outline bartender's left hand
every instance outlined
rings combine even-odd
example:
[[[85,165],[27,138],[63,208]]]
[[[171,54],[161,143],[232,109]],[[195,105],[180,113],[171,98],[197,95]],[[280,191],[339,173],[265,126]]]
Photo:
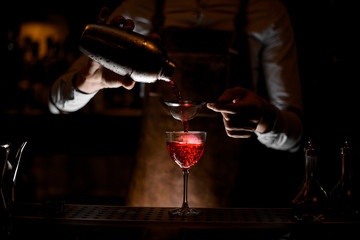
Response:
[[[206,107],[216,112],[220,112],[222,115],[226,133],[229,137],[238,138],[249,138],[255,132],[264,133],[270,131],[274,124],[276,117],[276,107],[263,98],[259,96],[254,92],[241,87],[233,87],[235,88],[228,89],[222,94],[218,100],[218,103],[208,103]]]

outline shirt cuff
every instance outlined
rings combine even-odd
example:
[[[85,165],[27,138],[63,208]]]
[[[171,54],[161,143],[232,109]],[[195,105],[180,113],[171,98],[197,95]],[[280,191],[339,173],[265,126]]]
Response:
[[[287,111],[282,111],[278,110],[276,114],[276,119],[273,127],[271,131],[264,133],[255,132],[256,135],[259,142],[268,147],[273,149],[287,151],[291,152],[295,152],[299,150],[301,146],[302,132],[303,134],[302,127],[302,123],[298,115],[293,112]]]
[[[49,108],[52,113],[58,113],[75,112],[83,107],[95,96],[98,91],[91,93],[85,93],[81,91],[76,89],[73,84],[73,80],[76,74],[68,73],[59,78],[52,87],[52,91],[51,92]]]

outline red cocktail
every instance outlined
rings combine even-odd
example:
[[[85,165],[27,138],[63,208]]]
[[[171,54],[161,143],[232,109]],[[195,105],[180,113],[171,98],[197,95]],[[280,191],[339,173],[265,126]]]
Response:
[[[169,153],[172,159],[183,169],[188,169],[198,161],[201,157],[203,153],[205,145],[201,143],[200,144],[196,143],[190,143],[172,142],[168,142],[167,145]]]
[[[200,212],[194,209],[192,209],[188,206],[187,195],[187,190],[188,176],[190,168],[200,159],[203,154],[205,146],[206,136],[206,132],[200,131],[189,131],[187,132],[181,131],[177,132],[166,132],[166,136],[167,144],[168,151],[172,159],[179,165],[183,172],[184,179],[184,183],[183,202],[182,207],[169,212],[170,215],[189,216],[196,215]]]

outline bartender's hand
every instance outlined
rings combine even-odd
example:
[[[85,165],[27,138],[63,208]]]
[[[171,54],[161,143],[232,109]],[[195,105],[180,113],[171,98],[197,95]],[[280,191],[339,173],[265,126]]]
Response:
[[[136,83],[128,75],[122,76],[111,71],[107,69],[95,61],[89,58],[87,66],[85,66],[77,73],[75,83],[75,87],[79,90],[86,93],[92,93],[105,88],[114,88],[123,87],[127,89],[132,89]]]
[[[86,93],[92,93],[105,88],[114,88],[123,87],[127,89],[132,89],[136,83],[128,75],[124,76],[119,75],[107,69],[95,61],[89,58],[88,63],[77,73],[75,81],[75,87],[79,90]],[[124,29],[131,32],[134,28],[134,22],[121,16],[117,16],[112,19],[110,24]],[[106,13],[103,13],[108,10],[103,8],[99,15],[98,22],[104,23],[106,20]]]
[[[274,106],[254,92],[241,87],[237,87],[228,89],[222,94],[218,100],[218,103],[208,103],[206,107],[216,112],[222,113],[226,133],[229,137],[238,138],[250,138],[254,131],[261,133],[264,133],[270,131],[274,124],[276,117],[276,107]]]

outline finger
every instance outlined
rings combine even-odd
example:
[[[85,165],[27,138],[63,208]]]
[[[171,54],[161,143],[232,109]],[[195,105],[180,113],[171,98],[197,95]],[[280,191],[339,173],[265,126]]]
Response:
[[[207,103],[206,107],[216,112],[227,113],[231,114],[235,114],[236,112],[233,106],[231,106],[231,103],[227,104],[213,103]]]
[[[260,115],[256,112],[258,111],[247,111],[243,110],[245,111],[238,111],[235,113],[234,113],[230,111],[222,111],[220,112],[226,120],[241,121],[258,122],[261,118],[262,115]]]
[[[246,106],[248,105],[242,106],[238,106],[237,104],[231,103],[224,104],[216,103],[208,103],[207,106],[210,109],[216,112],[231,114],[243,115],[247,115],[250,117],[256,116],[257,112],[257,109],[255,109],[251,106]]]
[[[245,131],[234,131],[226,130],[226,132],[229,137],[236,138],[250,138],[253,134],[253,132]]]
[[[131,31],[133,30],[135,26],[134,22],[130,19],[126,19],[122,16],[115,16],[111,21],[110,25],[116,26],[122,28],[127,31]]]
[[[161,38],[159,34],[157,33],[151,32],[153,33],[151,33],[146,36],[150,39],[157,40],[161,41]]]
[[[134,22],[130,19],[126,19],[126,21],[123,26],[123,29],[128,31],[132,31],[133,30],[135,26]]]
[[[239,119],[249,121],[254,121],[258,122],[262,115],[260,110],[256,108],[249,106],[239,107],[235,104],[230,103],[228,104],[208,103],[207,106],[210,109],[216,112],[218,112],[222,114],[224,119],[228,120],[233,119]]]
[[[236,131],[255,131],[257,127],[259,121],[257,120],[253,120],[234,118],[230,118],[226,119],[224,116],[223,119],[224,125],[227,130]]]
[[[126,24],[126,20],[123,16],[117,15],[119,16],[116,16],[113,18],[112,19],[110,23],[110,24],[114,26],[121,27],[125,25]]]
[[[125,75],[122,83],[124,88],[130,90],[135,86],[135,82],[130,76],[126,75],[126,77]]]
[[[100,23],[105,23],[108,17],[109,9],[107,7],[103,7],[100,11],[99,15],[98,16],[97,22]]]
[[[206,106],[207,108],[214,111],[219,112],[217,106],[216,108],[216,103],[207,103]]]
[[[252,135],[254,131],[252,130],[247,129],[243,128],[236,128],[229,127],[228,123],[229,122],[224,119],[223,118],[226,133],[229,137],[236,138],[250,138]]]

